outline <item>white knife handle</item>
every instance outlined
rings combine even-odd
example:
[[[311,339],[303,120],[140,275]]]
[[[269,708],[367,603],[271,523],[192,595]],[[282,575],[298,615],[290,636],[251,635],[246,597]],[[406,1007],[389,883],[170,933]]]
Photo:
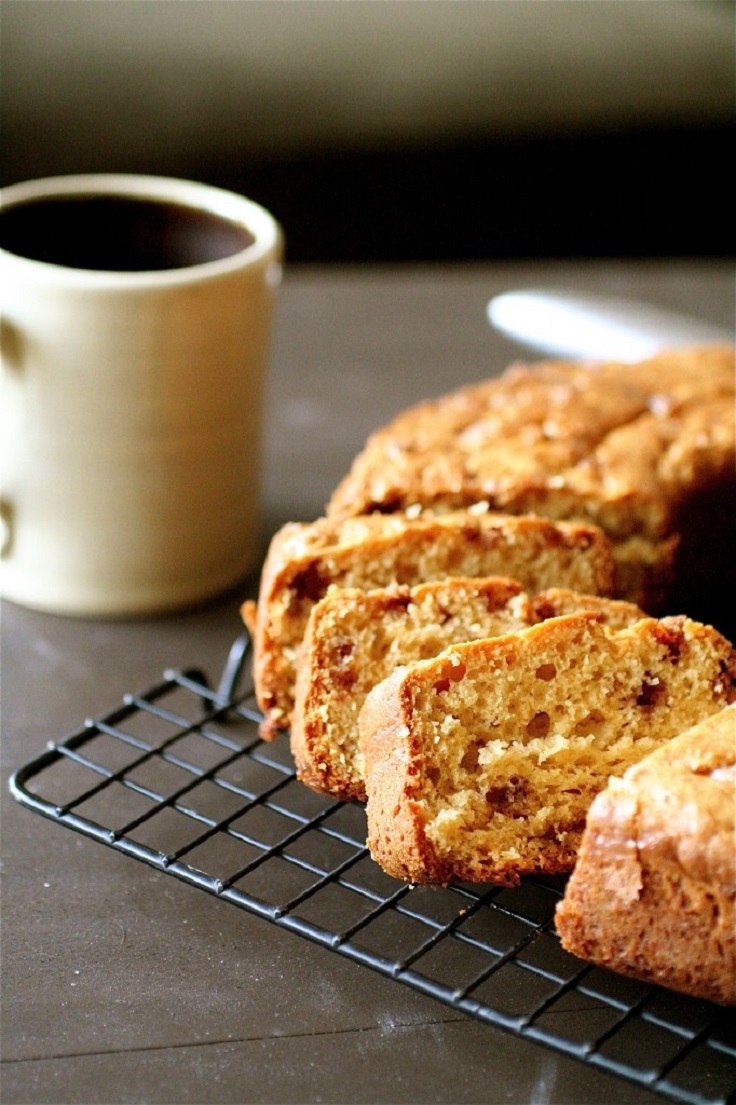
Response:
[[[504,293],[490,300],[487,307],[488,319],[494,327],[509,338],[549,355],[574,358],[611,359],[633,361],[645,358],[666,347],[713,343],[734,343],[734,334],[704,321],[651,305],[623,299],[538,289]]]

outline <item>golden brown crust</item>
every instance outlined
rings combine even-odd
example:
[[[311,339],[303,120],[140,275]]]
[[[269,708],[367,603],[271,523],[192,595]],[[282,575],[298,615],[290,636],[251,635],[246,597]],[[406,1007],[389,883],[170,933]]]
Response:
[[[563,945],[573,954],[628,975],[723,1004],[736,1004],[736,707],[731,705],[690,729],[610,783],[592,805],[575,869],[555,916]]]
[[[312,608],[300,653],[290,739],[299,778],[313,789],[341,799],[366,800],[362,761],[357,745],[359,712],[369,691],[396,668],[409,662],[434,656],[451,644],[516,631],[547,618],[582,610],[595,610],[608,625],[622,626],[646,615],[635,605],[557,588],[530,597],[515,580],[500,578],[470,578],[455,577],[411,587],[395,585],[370,591],[334,587]]]
[[[259,704],[264,716],[262,735],[268,739],[290,724],[299,649],[311,609],[331,585],[366,588],[385,586],[393,582],[410,584],[456,575],[511,575],[534,592],[556,584],[593,594],[608,594],[613,584],[613,560],[609,542],[598,528],[576,523],[556,523],[542,518],[466,511],[435,517],[384,516],[379,514],[342,520],[320,519],[312,523],[286,525],[272,540],[261,577],[254,636],[254,677]]]
[[[736,659],[732,645],[712,629],[683,618],[641,619],[622,629],[609,629],[594,612],[558,616],[517,633],[453,646],[432,660],[420,661],[400,669],[369,693],[360,716],[360,738],[365,759],[369,844],[375,859],[391,874],[413,882],[488,881],[514,885],[524,873],[569,871],[575,859],[588,809],[596,793],[613,777],[696,721],[719,710],[735,698]]]
[[[724,527],[731,536],[734,488],[734,349],[726,345],[665,352],[639,364],[585,364],[557,361],[514,365],[499,377],[414,406],[372,434],[326,506],[328,516],[399,511],[418,506],[431,511],[466,508],[479,501],[506,513],[533,513],[561,519],[577,518],[596,523],[612,538],[618,568],[616,594],[655,612],[672,592],[677,554],[677,586],[693,588],[692,602],[701,601],[699,580],[692,570],[701,558],[702,528],[695,524],[706,501],[712,541]],[[676,554],[682,537],[686,548]]]

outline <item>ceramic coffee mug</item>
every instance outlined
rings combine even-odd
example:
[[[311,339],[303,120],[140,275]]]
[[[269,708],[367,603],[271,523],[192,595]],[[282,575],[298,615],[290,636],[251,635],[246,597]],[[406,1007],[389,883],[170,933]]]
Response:
[[[4,188],[0,216],[0,280],[3,300],[2,479],[2,594],[32,608],[73,615],[106,616],[145,614],[195,604],[226,590],[252,571],[260,553],[259,472],[261,412],[275,295],[281,272],[282,233],[270,213],[243,197],[202,184],[155,177],[104,174],[51,178]]]

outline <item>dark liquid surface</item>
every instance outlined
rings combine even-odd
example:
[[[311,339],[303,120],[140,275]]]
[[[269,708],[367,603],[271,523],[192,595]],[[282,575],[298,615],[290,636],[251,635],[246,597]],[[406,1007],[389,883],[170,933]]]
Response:
[[[12,253],[30,259],[78,269],[124,272],[179,269],[232,256],[252,244],[255,238],[243,227],[213,213],[166,201],[102,195],[43,198],[8,207],[0,213],[0,246]]]

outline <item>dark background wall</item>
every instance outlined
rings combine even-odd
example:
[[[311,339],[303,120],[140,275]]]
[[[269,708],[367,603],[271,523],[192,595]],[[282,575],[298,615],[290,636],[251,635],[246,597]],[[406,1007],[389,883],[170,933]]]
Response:
[[[731,256],[733,251],[734,4],[710,0],[145,0],[5,0],[1,10],[2,136],[0,183],[65,172],[116,171],[161,173],[205,180],[244,192],[272,209],[286,228],[290,261],[392,261],[546,257]]]
[[[560,257],[731,257],[734,246],[733,127],[725,125],[687,126],[493,140],[400,151],[342,151],[255,162],[243,168],[207,166],[206,175],[218,183],[241,190],[271,207],[289,229],[289,253],[292,260],[467,260]]]

